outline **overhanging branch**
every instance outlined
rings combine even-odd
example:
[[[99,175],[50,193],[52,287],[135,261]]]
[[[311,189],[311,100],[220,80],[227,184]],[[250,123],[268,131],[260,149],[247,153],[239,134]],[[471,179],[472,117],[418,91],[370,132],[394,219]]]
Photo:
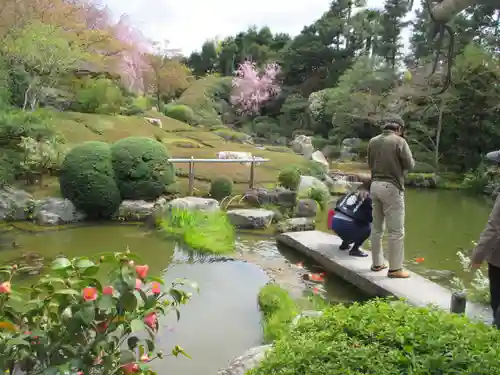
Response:
[[[481,3],[477,0],[444,0],[437,4],[432,8],[432,12],[434,17],[437,21],[443,22],[447,22],[453,18],[456,15],[468,7]]]

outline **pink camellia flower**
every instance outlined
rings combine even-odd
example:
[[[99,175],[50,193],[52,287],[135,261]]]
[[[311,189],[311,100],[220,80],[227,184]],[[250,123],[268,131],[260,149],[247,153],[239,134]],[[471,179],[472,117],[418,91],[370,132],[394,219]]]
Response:
[[[114,290],[112,286],[107,286],[103,288],[103,295],[107,295],[112,296],[114,291]]]
[[[151,289],[153,294],[157,295],[161,293],[161,288],[160,283],[156,282],[154,282],[152,283],[152,287]]]
[[[96,300],[98,295],[97,290],[95,287],[87,287],[83,289],[82,295],[84,300],[87,301],[92,301]]]
[[[139,371],[139,368],[138,364],[134,363],[130,363],[123,365],[122,368],[125,374],[130,374],[135,373]]]
[[[142,288],[142,284],[143,285],[141,280],[140,279],[136,279],[135,284],[135,288],[136,290],[140,290]]]
[[[0,284],[0,294],[10,294],[11,292],[11,283],[7,281]]]
[[[147,265],[138,265],[135,267],[136,273],[138,278],[143,279],[145,279],[147,275],[149,270],[149,266]]]
[[[144,322],[147,326],[153,330],[155,330],[157,327],[157,315],[155,312],[151,312],[144,317]]]

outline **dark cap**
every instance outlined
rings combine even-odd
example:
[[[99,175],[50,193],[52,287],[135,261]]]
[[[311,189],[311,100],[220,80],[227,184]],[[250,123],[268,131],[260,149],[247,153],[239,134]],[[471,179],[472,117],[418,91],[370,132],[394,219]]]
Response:
[[[405,123],[403,119],[400,116],[396,115],[388,115],[382,119],[382,126],[384,127],[390,125],[397,125],[404,128],[405,127]]]
[[[486,158],[491,161],[495,163],[496,163],[500,164],[500,150],[496,151],[493,151],[486,154]]]

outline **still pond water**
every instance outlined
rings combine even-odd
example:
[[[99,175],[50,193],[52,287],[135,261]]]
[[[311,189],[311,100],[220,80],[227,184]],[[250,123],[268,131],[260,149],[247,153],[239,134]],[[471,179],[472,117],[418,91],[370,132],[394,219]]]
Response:
[[[168,358],[156,363],[158,373],[173,373],[187,375],[214,374],[231,359],[241,354],[247,349],[261,344],[262,337],[257,300],[258,291],[270,279],[258,266],[240,261],[211,261],[207,257],[190,256],[179,247],[154,233],[145,231],[136,225],[105,225],[53,231],[36,234],[17,232],[16,239],[21,248],[0,250],[0,264],[19,256],[20,251],[40,253],[48,262],[60,253],[70,257],[86,255],[90,257],[103,251],[122,251],[127,248],[141,256],[145,263],[149,264],[151,273],[162,274],[167,283],[181,276],[198,283],[200,290],[187,305],[181,308],[181,318],[178,323],[172,315],[161,322],[159,345],[166,350],[177,344],[181,346],[194,358]],[[486,222],[492,203],[485,199],[470,197],[455,191],[439,191],[409,190],[406,194],[406,257],[409,267],[420,273],[444,270],[452,271],[459,277],[467,278],[467,274],[462,271],[456,255],[457,250],[466,251],[471,248],[471,241],[477,239]],[[273,240],[245,236],[239,238],[238,250],[243,251],[257,251],[267,258],[287,258],[292,265],[302,259],[299,254],[276,248]],[[362,298],[358,291],[329,274],[325,293],[333,300],[345,300]],[[422,263],[412,264],[411,259],[424,258]],[[438,281],[446,284],[447,277]],[[324,229],[324,223],[319,223],[319,227]]]

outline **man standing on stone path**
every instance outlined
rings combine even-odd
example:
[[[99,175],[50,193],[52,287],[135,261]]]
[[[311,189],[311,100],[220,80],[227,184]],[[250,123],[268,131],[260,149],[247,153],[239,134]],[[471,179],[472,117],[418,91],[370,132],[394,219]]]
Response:
[[[371,270],[377,272],[387,268],[382,247],[382,240],[385,224],[387,225],[388,237],[388,250],[389,268],[387,276],[393,278],[409,278],[409,272],[403,269],[404,253],[404,226],[405,214],[404,191],[404,174],[413,168],[415,163],[410,149],[403,135],[405,123],[398,115],[383,120],[383,133],[371,139],[368,146],[368,161],[371,172],[372,182],[370,190],[373,204],[373,218],[371,238],[372,264]]]
[[[473,269],[479,269],[482,263],[486,260],[488,264],[488,273],[490,292],[490,304],[493,311],[494,325],[500,329],[500,195],[498,195],[485,228],[480,237],[471,257],[471,265]],[[500,151],[495,151],[487,154],[486,158],[500,165]]]

